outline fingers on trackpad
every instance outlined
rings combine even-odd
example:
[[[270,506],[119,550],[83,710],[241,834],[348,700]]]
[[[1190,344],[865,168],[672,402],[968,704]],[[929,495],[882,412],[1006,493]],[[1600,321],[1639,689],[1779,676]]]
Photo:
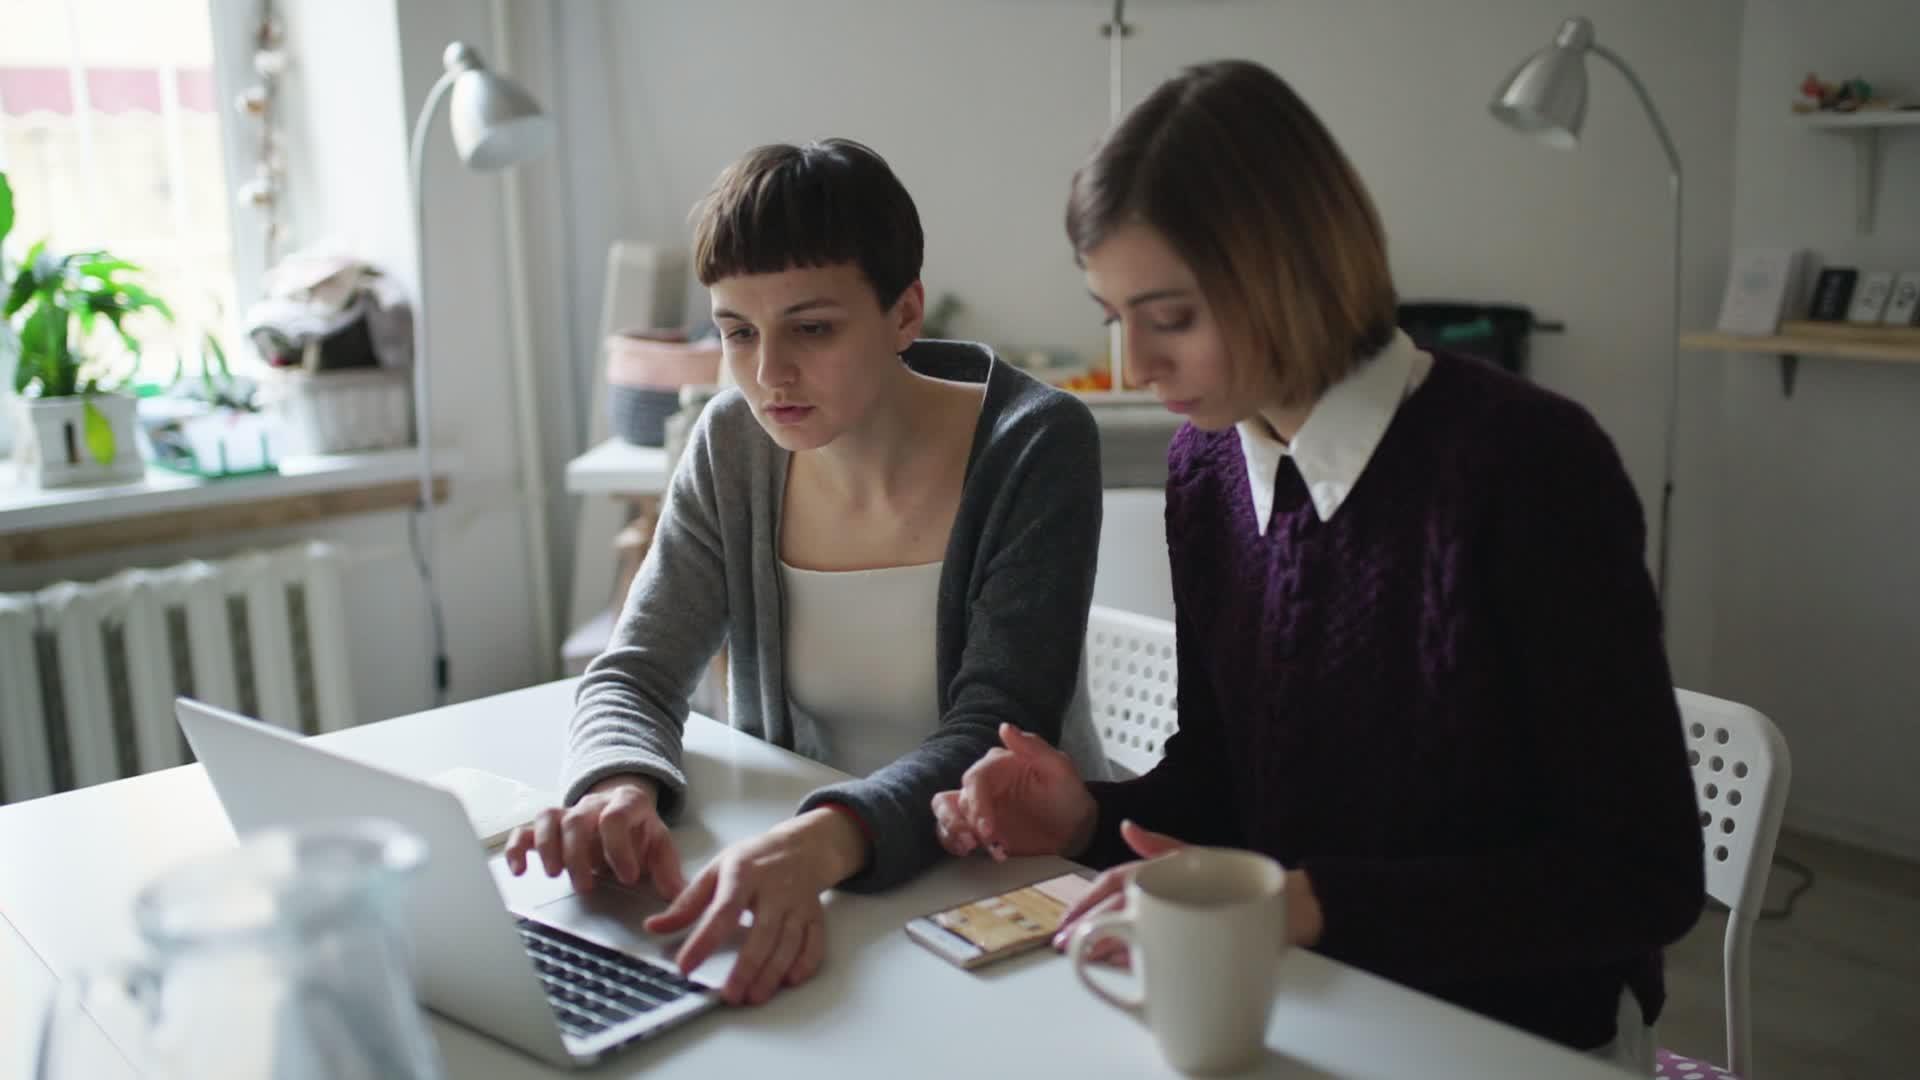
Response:
[[[603,879],[587,894],[572,893],[540,905],[527,914],[541,922],[575,934],[605,946],[672,966],[672,956],[691,929],[674,936],[651,935],[643,927],[646,919],[665,910],[668,904],[650,888],[628,888]],[[696,980],[713,986],[723,982],[733,963],[734,949],[724,947],[691,974]]]

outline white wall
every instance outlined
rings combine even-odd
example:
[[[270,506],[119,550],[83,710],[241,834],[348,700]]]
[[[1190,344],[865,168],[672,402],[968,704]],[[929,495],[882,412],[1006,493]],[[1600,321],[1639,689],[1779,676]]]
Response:
[[[868,141],[887,157],[917,199],[928,234],[928,290],[953,289],[969,304],[958,331],[995,342],[1097,348],[1102,335],[1065,243],[1060,219],[1069,176],[1107,122],[1104,3],[911,0],[711,0],[691,5],[602,1],[556,5],[550,31],[565,90],[557,107],[566,131],[566,263],[543,272],[569,282],[578,402],[593,377],[591,341],[604,248],[613,237],[684,243],[687,210],[724,164],[755,143],[843,135]],[[1611,70],[1594,67],[1587,137],[1579,154],[1559,154],[1505,132],[1485,112],[1493,88],[1526,54],[1550,41],[1561,11],[1527,0],[1289,0],[1133,4],[1126,84],[1129,102],[1183,64],[1232,55],[1260,60],[1285,75],[1322,114],[1363,172],[1386,216],[1402,295],[1516,301],[1569,324],[1569,334],[1535,340],[1535,378],[1587,404],[1615,437],[1653,518],[1663,461],[1664,410],[1668,399],[1670,230],[1664,157],[1627,87]],[[1728,235],[1740,6],[1737,0],[1654,5],[1638,0],[1604,0],[1584,5],[1603,39],[1639,67],[1688,162],[1688,323],[1709,321],[1717,301]],[[1704,683],[1712,653],[1712,597],[1711,378],[1690,367],[1684,397],[1671,650],[1682,682]]]
[[[1717,536],[1715,690],[1759,707],[1781,725],[1792,747],[1795,771],[1790,822],[1920,858],[1920,789],[1911,775],[1920,757],[1920,484],[1920,368],[1811,357],[1802,360],[1794,396],[1783,398],[1772,357],[1737,356],[1718,361],[1721,515]],[[1832,265],[1920,270],[1920,130],[1884,138],[1878,221],[1871,236],[1855,235],[1852,149],[1838,138],[1795,130],[1786,113],[1798,82],[1810,70],[1832,79],[1857,75],[1896,91],[1920,95],[1920,6],[1904,0],[1843,0],[1817,5],[1788,0],[1748,0],[1743,37],[1733,211],[1734,244],[1804,246]]]
[[[412,285],[414,248],[407,197],[406,141],[409,123],[400,78],[400,52],[394,0],[297,0],[281,5],[290,60],[284,84],[281,116],[288,145],[289,225],[292,243],[282,249],[325,243],[353,253]]]
[[[1171,621],[1175,616],[1170,572],[1163,540],[1165,503],[1163,490],[1138,488],[1106,490],[1103,499],[1103,516],[1093,603]]]
[[[524,685],[557,674],[558,654],[542,655],[536,645],[528,527],[545,527],[548,508],[528,499],[529,478],[520,471],[511,353],[514,336],[506,228],[507,199],[502,175],[470,172],[458,163],[443,114],[432,129],[426,172],[428,278],[423,303],[430,331],[434,386],[432,433],[436,446],[457,450],[463,459],[447,527],[440,529],[443,593],[457,698]],[[491,5],[465,0],[409,0],[396,4],[406,128],[442,71],[442,53],[449,41],[464,40],[490,55],[496,37]]]
[[[568,184],[579,182],[572,142],[578,127],[563,122],[568,102],[564,61],[555,39],[564,4],[518,0],[493,0],[505,10],[505,32],[489,59],[514,77],[557,118],[555,143],[546,157],[519,167],[503,180],[503,192],[521,225],[526,294],[527,340],[532,343],[535,384],[530,389],[535,412],[541,472],[538,485],[522,483],[525,490],[539,489],[542,498],[526,505],[548,531],[548,575],[558,631],[564,638],[574,552],[574,519],[581,500],[564,492],[564,464],[586,448],[586,399],[574,400],[590,358],[575,338],[575,310],[597,319],[600,278],[574,280],[569,267],[571,205]]]

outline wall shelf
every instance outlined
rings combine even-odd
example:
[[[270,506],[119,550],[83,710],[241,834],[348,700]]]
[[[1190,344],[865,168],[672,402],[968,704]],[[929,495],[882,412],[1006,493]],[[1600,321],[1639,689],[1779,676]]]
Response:
[[[1687,350],[1776,355],[1779,359],[1783,394],[1791,397],[1800,356],[1811,354],[1887,363],[1920,364],[1920,328],[1889,327],[1791,320],[1783,322],[1777,334],[1760,336],[1738,335],[1715,331],[1685,333],[1680,338],[1681,347]]]
[[[1849,112],[1815,112],[1795,114],[1797,121],[1810,128],[1823,129],[1854,129],[1920,126],[1920,108],[1882,108],[1860,110]]]
[[[1818,112],[1794,114],[1794,122],[1809,130],[1847,136],[1855,150],[1856,228],[1858,233],[1865,235],[1871,233],[1874,218],[1881,132],[1902,129],[1920,131],[1920,109],[1868,109],[1851,112]]]

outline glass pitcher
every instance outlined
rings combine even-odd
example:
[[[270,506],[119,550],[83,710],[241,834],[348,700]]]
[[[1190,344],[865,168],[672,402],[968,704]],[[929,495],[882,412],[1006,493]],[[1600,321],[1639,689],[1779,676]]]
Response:
[[[81,974],[68,982],[49,1014],[39,1053],[38,1080],[68,1080],[97,1058],[98,1021],[142,1075],[165,1079],[244,1077],[265,1080],[439,1080],[443,1069],[412,989],[403,886],[428,855],[421,839],[387,822],[361,820],[308,828],[264,830],[247,836],[238,848],[182,865],[145,888],[136,899],[135,919],[148,953],[138,962]]]

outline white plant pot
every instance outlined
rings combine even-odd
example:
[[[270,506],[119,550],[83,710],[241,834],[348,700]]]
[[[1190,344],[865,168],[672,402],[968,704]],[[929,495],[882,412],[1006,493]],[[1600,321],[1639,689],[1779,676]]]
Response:
[[[121,394],[36,399],[16,397],[13,429],[14,459],[19,468],[21,482],[32,486],[45,487],[140,479],[147,468],[137,445],[136,398]],[[97,459],[87,446],[85,408],[90,402],[105,419],[113,435],[114,452],[110,460]]]

